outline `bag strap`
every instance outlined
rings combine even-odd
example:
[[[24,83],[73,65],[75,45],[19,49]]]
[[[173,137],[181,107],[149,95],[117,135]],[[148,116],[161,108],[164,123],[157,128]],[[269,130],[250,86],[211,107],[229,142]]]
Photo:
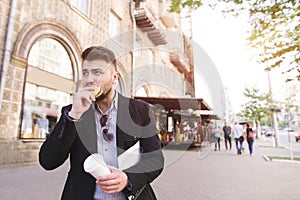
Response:
[[[131,196],[130,200],[134,200],[138,199],[138,198],[146,187],[148,185],[144,185],[143,187],[134,194]]]

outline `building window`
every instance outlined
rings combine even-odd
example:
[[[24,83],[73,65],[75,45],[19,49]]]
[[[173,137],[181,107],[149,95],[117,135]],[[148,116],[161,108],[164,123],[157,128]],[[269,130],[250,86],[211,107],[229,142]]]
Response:
[[[60,111],[57,105],[65,105],[70,104],[71,100],[70,94],[41,86],[27,82],[26,82],[25,86],[23,114],[21,130],[21,138],[45,138],[47,133],[49,133],[54,127],[57,121]]]
[[[109,36],[112,37],[119,36],[121,32],[121,20],[112,10],[109,14]]]
[[[142,54],[140,52],[141,44],[140,46],[141,42],[141,38],[137,36],[136,35],[136,39],[134,43],[134,47],[133,52],[134,56],[138,57]]]
[[[70,104],[71,98],[72,88],[74,88],[74,80],[72,66],[70,58],[66,50],[61,43],[53,39],[47,38],[43,38],[35,43],[29,51],[27,71],[25,84],[22,121],[20,138],[45,138],[46,136],[54,127],[60,114],[60,106]]]
[[[53,39],[47,38],[41,40],[36,42],[33,46],[30,51],[30,54],[28,58],[28,65],[39,68],[46,71],[50,72],[68,79],[72,79],[73,77],[72,65],[67,52],[63,46],[57,41]]]
[[[82,13],[87,16],[89,16],[89,0],[71,0],[71,5],[81,12]]]
[[[136,96],[145,97],[149,96],[149,94],[150,90],[149,90],[148,86],[144,86],[146,85],[140,87],[136,90],[135,95]]]
[[[154,52],[150,49],[148,49],[148,65],[154,64]]]

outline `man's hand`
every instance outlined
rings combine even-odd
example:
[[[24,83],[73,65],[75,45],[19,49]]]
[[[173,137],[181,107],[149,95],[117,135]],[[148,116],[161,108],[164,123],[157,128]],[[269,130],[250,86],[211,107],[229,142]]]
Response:
[[[75,119],[80,119],[83,113],[87,111],[92,103],[95,99],[93,95],[92,95],[94,91],[95,88],[93,87],[86,87],[81,89],[76,93],[74,94],[73,98],[73,102],[71,111],[69,112],[69,116]]]
[[[111,172],[111,174],[107,175],[99,176],[96,181],[96,184],[100,187],[102,191],[108,194],[113,194],[121,191],[127,186],[128,182],[128,178],[126,174],[122,171],[114,167],[108,166]]]

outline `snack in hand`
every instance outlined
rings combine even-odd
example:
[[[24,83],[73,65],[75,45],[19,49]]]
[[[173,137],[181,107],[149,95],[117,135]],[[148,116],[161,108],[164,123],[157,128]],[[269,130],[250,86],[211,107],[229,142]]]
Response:
[[[94,97],[97,98],[101,96],[103,92],[103,91],[100,87],[96,86],[95,85]]]

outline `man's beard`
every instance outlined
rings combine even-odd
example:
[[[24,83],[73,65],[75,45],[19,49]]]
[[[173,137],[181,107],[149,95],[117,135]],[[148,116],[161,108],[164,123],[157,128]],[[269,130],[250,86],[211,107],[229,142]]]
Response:
[[[98,102],[106,98],[112,90],[112,86],[106,93],[102,93],[100,96],[95,99],[96,101],[97,102]]]

